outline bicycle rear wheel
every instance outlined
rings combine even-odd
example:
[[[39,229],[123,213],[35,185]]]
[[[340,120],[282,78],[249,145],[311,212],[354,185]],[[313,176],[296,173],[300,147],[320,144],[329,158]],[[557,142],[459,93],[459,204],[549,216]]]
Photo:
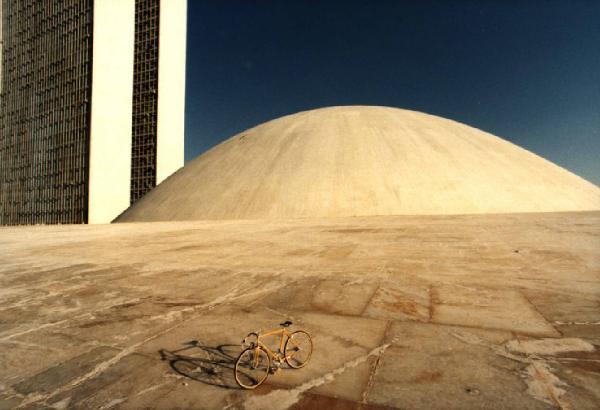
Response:
[[[310,335],[304,331],[300,330],[292,333],[287,340],[284,349],[284,353],[285,359],[289,366],[296,369],[305,366],[311,358],[313,345]]]
[[[270,358],[266,352],[259,347],[250,347],[241,352],[236,362],[234,370],[236,382],[237,382],[239,386],[245,389],[254,389],[264,382],[268,375],[270,368]]]

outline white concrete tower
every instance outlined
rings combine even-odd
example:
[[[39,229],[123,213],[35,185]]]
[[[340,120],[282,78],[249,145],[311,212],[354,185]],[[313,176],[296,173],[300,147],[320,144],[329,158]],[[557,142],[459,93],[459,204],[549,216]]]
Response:
[[[89,223],[109,223],[135,201],[182,166],[184,161],[184,123],[186,32],[186,0],[95,0],[94,5],[94,29],[90,158]]]
[[[84,0],[64,2],[41,2],[37,0],[2,0],[0,4],[0,225],[68,223],[108,223],[184,164],[184,116],[187,0]]]

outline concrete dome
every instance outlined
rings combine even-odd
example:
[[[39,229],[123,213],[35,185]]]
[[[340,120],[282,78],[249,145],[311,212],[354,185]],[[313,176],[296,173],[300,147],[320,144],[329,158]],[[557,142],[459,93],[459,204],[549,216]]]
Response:
[[[270,121],[236,135],[195,159],[150,192],[118,218],[118,222],[151,221],[359,216],[536,212],[600,210],[600,188],[558,166],[505,140],[457,122],[417,112],[386,107],[348,106],[326,108],[303,112]]]

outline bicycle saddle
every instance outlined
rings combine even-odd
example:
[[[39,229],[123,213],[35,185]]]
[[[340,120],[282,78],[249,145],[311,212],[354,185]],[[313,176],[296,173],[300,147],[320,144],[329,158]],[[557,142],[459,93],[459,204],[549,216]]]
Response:
[[[286,322],[279,324],[284,327],[288,327],[293,324],[292,322],[288,320],[289,321],[284,321]]]

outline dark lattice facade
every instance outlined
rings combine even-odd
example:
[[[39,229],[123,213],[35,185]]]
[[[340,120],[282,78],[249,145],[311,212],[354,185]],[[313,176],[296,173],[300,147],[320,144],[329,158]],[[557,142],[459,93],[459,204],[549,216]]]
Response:
[[[2,0],[2,36],[3,42],[2,65],[2,92],[0,99],[0,225],[49,223],[87,223],[90,110],[93,0],[54,0],[50,1],[30,0]]]
[[[132,157],[130,200],[132,204],[156,185],[157,126],[158,76],[159,20],[159,0],[135,0],[135,37],[134,78],[132,124]]]

